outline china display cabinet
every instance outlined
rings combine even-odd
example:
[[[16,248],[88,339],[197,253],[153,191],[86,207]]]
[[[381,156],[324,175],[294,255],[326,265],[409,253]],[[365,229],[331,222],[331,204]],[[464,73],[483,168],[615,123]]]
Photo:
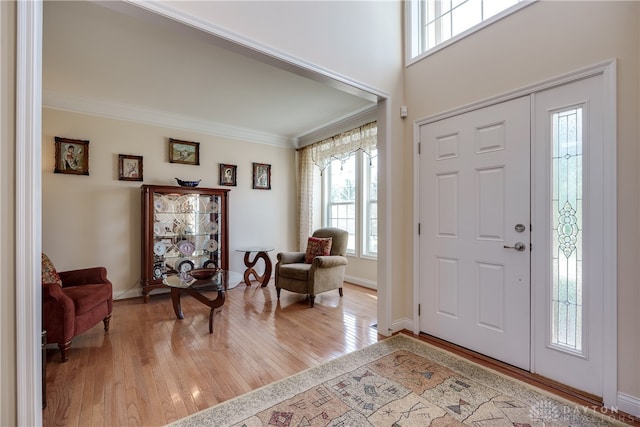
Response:
[[[162,282],[168,275],[188,271],[195,268],[207,268],[216,267],[228,271],[228,189],[142,185],[142,294],[146,303],[151,290],[167,287]]]

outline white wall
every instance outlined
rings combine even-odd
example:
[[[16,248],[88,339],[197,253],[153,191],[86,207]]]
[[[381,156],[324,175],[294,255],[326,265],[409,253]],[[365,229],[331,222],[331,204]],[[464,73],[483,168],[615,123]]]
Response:
[[[636,398],[636,412],[640,413],[640,313],[637,308],[640,304],[640,289],[638,285],[640,250],[640,178],[638,166],[640,158],[639,141],[640,93],[639,80],[640,36],[639,32],[640,4],[636,2],[597,1],[555,2],[539,1],[481,31],[446,48],[407,68],[406,73],[406,100],[412,121],[510,91],[594,64],[614,58],[618,59],[618,234],[618,383],[620,392]],[[406,189],[413,188],[412,172],[404,175]],[[407,135],[405,153],[410,153],[409,148],[413,143],[412,136]],[[406,164],[411,165],[411,158],[407,154]]]
[[[230,187],[229,202],[230,270],[244,272],[243,253],[234,251],[237,247],[262,245],[273,246],[276,250],[270,254],[273,261],[277,252],[295,247],[295,199],[294,150],[280,147],[233,140],[119,120],[115,120],[51,109],[43,109],[42,174],[43,179],[42,238],[43,251],[49,255],[60,271],[98,265],[106,266],[114,286],[114,295],[130,297],[140,293],[141,213],[140,184],[177,185],[174,177],[190,180],[203,179],[199,186],[218,188],[219,163],[237,165],[237,187]],[[89,176],[54,174],[54,136],[89,140]],[[200,166],[168,163],[168,137],[200,143]],[[143,155],[144,182],[118,181],[118,154]],[[272,190],[252,190],[252,162],[272,164]]]

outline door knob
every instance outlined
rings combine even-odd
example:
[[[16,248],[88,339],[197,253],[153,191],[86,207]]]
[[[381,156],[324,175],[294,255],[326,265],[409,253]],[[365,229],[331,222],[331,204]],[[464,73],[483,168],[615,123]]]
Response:
[[[513,245],[515,246],[509,246],[505,245],[502,247],[510,249],[514,249],[518,251],[524,251],[526,247],[526,244],[522,242],[517,242]]]

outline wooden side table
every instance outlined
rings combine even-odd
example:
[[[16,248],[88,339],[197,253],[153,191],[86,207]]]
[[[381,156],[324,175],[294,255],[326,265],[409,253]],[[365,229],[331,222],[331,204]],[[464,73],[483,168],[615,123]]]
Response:
[[[267,286],[271,276],[272,268],[272,264],[268,254],[268,252],[275,250],[271,247],[244,247],[236,249],[237,252],[244,252],[244,263],[247,268],[244,273],[244,280],[247,286],[251,286],[251,280],[250,276],[253,275],[258,282],[261,283],[261,287]],[[258,275],[254,268],[253,268],[261,258],[264,262],[264,272],[262,275]],[[252,253],[256,253],[252,261],[250,258]]]

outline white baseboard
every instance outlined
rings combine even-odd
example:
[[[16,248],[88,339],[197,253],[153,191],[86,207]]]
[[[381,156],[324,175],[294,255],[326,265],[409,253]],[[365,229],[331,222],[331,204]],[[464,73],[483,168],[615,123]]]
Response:
[[[376,290],[377,288],[377,282],[353,276],[345,275],[344,280],[346,282],[350,283],[367,288]]]
[[[403,318],[392,322],[391,328],[393,333],[406,329],[406,330],[411,331],[413,330],[413,322],[411,319],[407,318]]]
[[[124,291],[118,291],[113,293],[113,300],[120,300],[139,297],[142,295],[142,289],[140,288],[136,288],[134,289],[130,289],[123,292]]]
[[[640,397],[632,396],[618,391],[617,400],[618,406],[618,410],[637,417],[640,417]]]

